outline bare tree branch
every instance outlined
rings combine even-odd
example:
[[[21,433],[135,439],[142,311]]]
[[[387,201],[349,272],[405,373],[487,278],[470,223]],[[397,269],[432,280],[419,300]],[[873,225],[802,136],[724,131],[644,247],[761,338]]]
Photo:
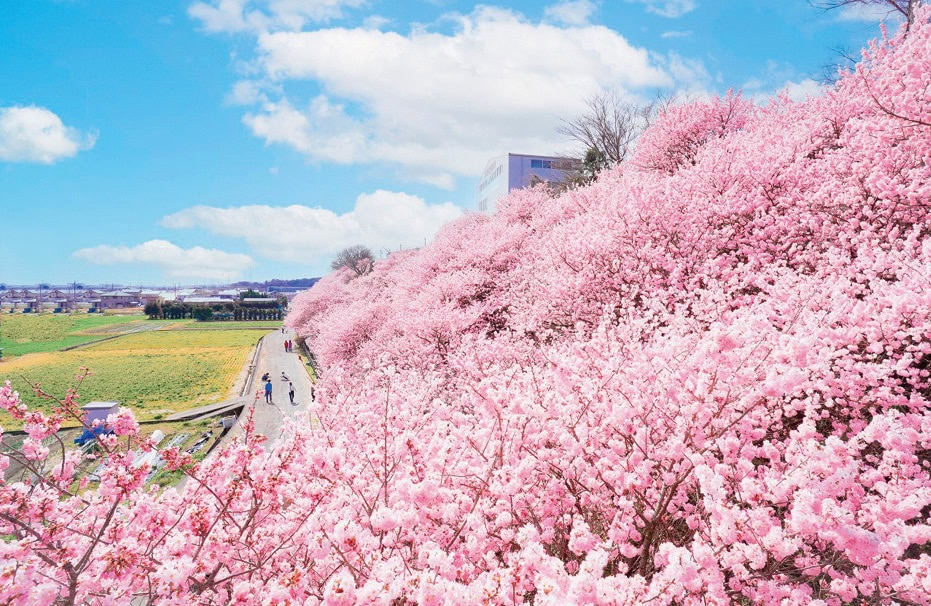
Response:
[[[557,128],[557,132],[570,138],[583,145],[586,150],[596,150],[606,164],[617,164],[625,159],[637,137],[649,123],[652,112],[652,104],[641,106],[624,100],[615,92],[603,92],[586,99],[587,113],[570,120],[562,120],[563,124]]]
[[[822,66],[820,80],[823,84],[832,85],[836,84],[839,80],[844,70],[852,70],[860,59],[851,49],[841,46],[836,46],[831,49],[836,58],[836,62],[827,63]]]
[[[830,10],[851,6],[860,6],[886,8],[891,13],[899,13],[907,22],[906,31],[913,24],[917,7],[922,3],[922,0],[811,0],[811,5],[819,8]]]
[[[624,99],[615,91],[604,91],[586,99],[587,112],[575,118],[562,120],[562,125],[557,128],[557,132],[579,143],[584,151],[577,159],[577,168],[568,173],[561,186],[566,188],[591,182],[600,170],[624,161],[632,150],[638,137],[651,123],[655,115],[672,101],[672,97],[658,98],[649,104],[641,105]]]
[[[368,273],[373,269],[374,257],[370,249],[362,245],[355,245],[344,249],[339,252],[331,264],[331,268],[335,270],[346,266],[358,276]]]

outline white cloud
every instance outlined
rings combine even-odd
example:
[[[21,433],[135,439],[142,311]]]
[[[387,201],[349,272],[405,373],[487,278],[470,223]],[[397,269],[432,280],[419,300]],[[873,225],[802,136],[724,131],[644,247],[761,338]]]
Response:
[[[366,0],[266,0],[251,2],[247,0],[211,0],[196,2],[190,6],[188,12],[191,17],[200,21],[207,32],[229,32],[281,30],[298,31],[309,22],[326,22],[344,17],[344,8],[355,8],[363,5]]]
[[[240,80],[235,83],[232,89],[225,99],[226,103],[230,105],[252,105],[263,102],[267,102],[268,98],[265,91],[268,87],[266,83],[250,80]]]
[[[809,98],[822,95],[825,91],[825,85],[810,78],[806,78],[798,82],[788,81],[784,84],[783,89],[791,100],[796,101],[803,101]]]
[[[666,64],[668,70],[676,81],[680,83],[680,88],[684,89],[688,91],[696,92],[700,89],[709,88],[710,86],[711,77],[702,61],[698,59],[690,59],[682,56],[677,53],[669,53]]]
[[[46,108],[34,106],[13,106],[0,109],[0,161],[15,162],[36,162],[46,164],[51,164],[61,159],[75,156],[80,151],[92,148],[96,141],[96,134],[82,132],[72,127],[65,126],[58,116]]]
[[[368,144],[365,126],[349,117],[342,106],[331,104],[324,96],[317,96],[304,111],[297,110],[286,100],[276,103],[264,103],[262,113],[244,115],[243,121],[255,135],[264,139],[266,144],[279,143],[286,144],[316,160],[323,160],[347,165],[365,154]]]
[[[799,75],[791,65],[772,60],[766,62],[765,72],[746,81],[742,86],[742,90],[746,96],[761,105],[765,105],[773,98],[784,94],[794,101],[803,101],[808,98],[818,96],[824,93],[824,85],[809,77]]]
[[[363,27],[366,29],[372,29],[379,30],[392,23],[391,19],[386,18],[378,15],[369,15],[363,19]]]
[[[295,205],[283,207],[256,205],[227,208],[195,206],[164,217],[161,224],[169,228],[200,228],[221,236],[243,239],[256,254],[269,259],[315,265],[326,261],[335,253],[349,245],[362,244],[374,250],[419,246],[432,237],[442,225],[460,216],[463,211],[451,203],[429,205],[421,198],[407,194],[378,190],[373,193],[360,195],[352,211],[339,215],[327,209]]]
[[[219,0],[214,3],[197,2],[189,7],[188,12],[192,18],[200,20],[205,30],[211,32],[235,32],[249,29],[243,11],[247,0]]]
[[[792,101],[800,102],[810,98],[822,95],[826,90],[823,84],[810,78],[804,78],[798,81],[788,80],[779,86],[772,86],[771,81],[765,82],[757,78],[753,78],[745,83],[742,90],[745,95],[759,105],[764,105],[768,103],[774,98],[784,94]]]
[[[135,246],[114,246],[104,245],[80,249],[73,253],[74,257],[99,265],[136,264],[153,265],[161,269],[166,277],[176,279],[228,280],[237,278],[254,264],[252,258],[247,255],[226,252],[197,246],[189,249],[183,249],[172,243],[164,240],[151,240]]]
[[[545,17],[550,20],[572,26],[581,26],[587,24],[597,8],[596,4],[590,0],[564,0],[555,4],[546,7],[544,13]]]
[[[684,38],[692,37],[693,31],[685,31],[669,30],[661,33],[661,38],[665,39]]]
[[[629,2],[637,2],[646,6],[647,11],[668,18],[677,18],[694,10],[697,6],[696,0],[626,0]]]
[[[259,36],[259,60],[269,79],[283,84],[290,80],[314,80],[324,91],[305,107],[285,96],[243,116],[246,125],[267,143],[287,144],[314,160],[348,163],[383,162],[402,166],[402,173],[426,182],[452,185],[454,175],[476,175],[489,158],[506,151],[550,153],[563,143],[555,132],[561,117],[571,117],[584,110],[584,99],[602,89],[615,89],[634,97],[639,89],[672,86],[673,81],[644,48],[636,48],[615,31],[599,26],[564,27],[531,22],[514,12],[482,6],[469,15],[454,15],[455,32],[447,34],[418,29],[406,35],[369,29],[334,28],[303,32],[276,32]]]

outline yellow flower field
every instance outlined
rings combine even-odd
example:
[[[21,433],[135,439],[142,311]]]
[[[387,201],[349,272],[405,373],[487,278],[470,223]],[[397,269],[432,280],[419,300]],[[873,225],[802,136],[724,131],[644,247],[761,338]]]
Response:
[[[128,335],[66,352],[48,352],[27,355],[0,363],[0,379],[9,379],[29,406],[48,406],[32,393],[28,384],[38,382],[46,392],[59,396],[72,386],[81,366],[89,368],[93,374],[86,378],[80,389],[81,402],[100,400],[118,400],[122,405],[132,407],[140,420],[158,418],[176,411],[221,401],[234,394],[230,393],[256,342],[267,331],[261,330],[162,330]],[[0,425],[10,430],[17,427],[10,417],[0,410]]]
[[[99,352],[106,351],[146,352],[181,349],[189,351],[197,350],[252,347],[266,331],[227,329],[229,330],[214,330],[161,330],[133,334],[91,345],[82,350],[87,351]]]

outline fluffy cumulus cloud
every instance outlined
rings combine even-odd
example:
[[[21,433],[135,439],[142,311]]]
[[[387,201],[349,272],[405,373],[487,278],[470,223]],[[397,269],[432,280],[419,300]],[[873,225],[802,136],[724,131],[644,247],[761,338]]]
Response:
[[[694,0],[626,0],[629,2],[636,2],[646,6],[647,11],[668,18],[677,18],[696,9],[698,3]]]
[[[182,229],[199,228],[227,237],[243,239],[257,255],[274,260],[320,265],[341,249],[354,244],[364,244],[374,251],[422,246],[444,224],[460,216],[462,211],[451,203],[430,205],[417,196],[380,190],[373,193],[360,195],[351,211],[339,215],[327,209],[296,205],[281,207],[255,205],[227,208],[195,206],[167,216],[161,221],[164,227]]]
[[[61,119],[53,112],[46,108],[34,106],[14,106],[0,108],[0,161],[13,162],[31,162],[51,164],[61,159],[73,157],[80,151],[90,149],[96,141],[96,134],[82,132],[75,128],[64,125]]]
[[[160,268],[166,277],[174,279],[223,280],[228,281],[239,277],[255,263],[250,256],[197,246],[186,250],[166,240],[151,240],[135,246],[116,246],[102,245],[78,250],[73,253],[74,257],[92,263],[102,265],[133,264],[151,265]]]
[[[407,34],[365,28],[267,32],[258,36],[259,61],[266,81],[280,84],[297,79],[318,82],[323,93],[303,103],[283,95],[263,102],[243,117],[246,125],[268,144],[287,144],[313,160],[347,163],[379,162],[400,165],[405,176],[440,186],[452,186],[455,175],[478,175],[488,158],[506,151],[555,152],[566,143],[555,134],[560,117],[571,117],[584,110],[583,99],[600,90],[610,88],[632,95],[656,87],[668,87],[674,83],[661,62],[611,29],[594,25],[566,26],[531,22],[516,12],[483,6],[468,15],[451,15],[455,25],[451,34],[417,29]],[[595,6],[588,2],[569,2],[558,5],[563,20],[580,18]]]
[[[799,81],[790,81],[786,82],[783,89],[792,101],[803,101],[809,98],[819,96],[824,94],[825,88],[824,84],[810,78],[806,78]]]
[[[189,15],[198,20],[206,31],[217,32],[265,31],[282,29],[289,30],[299,30],[309,22],[326,22],[344,16],[344,9],[362,6],[366,0],[267,0],[263,1],[235,0],[210,0],[194,2],[189,8]]]
[[[773,97],[784,95],[794,101],[801,101],[824,94],[825,88],[824,84],[808,77],[800,77],[791,65],[770,60],[767,64],[765,72],[761,73],[759,77],[751,78],[741,88],[742,92],[749,98],[762,105],[766,105]]]
[[[545,16],[550,20],[574,26],[586,25],[597,8],[596,4],[590,0],[565,0],[545,8]]]
[[[343,106],[331,103],[325,96],[318,96],[301,110],[295,108],[286,100],[264,103],[261,112],[245,114],[243,121],[255,135],[264,139],[267,144],[278,143],[285,144],[313,158],[348,165],[363,156],[370,143],[365,132],[365,125],[349,117],[346,113]]]

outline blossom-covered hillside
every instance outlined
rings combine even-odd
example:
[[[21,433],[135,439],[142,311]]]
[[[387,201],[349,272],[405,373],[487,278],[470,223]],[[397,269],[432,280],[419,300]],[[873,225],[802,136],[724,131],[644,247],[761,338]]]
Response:
[[[113,460],[95,493],[71,493],[68,459],[44,485],[3,485],[0,491],[0,602],[124,603],[132,594],[153,603],[382,604],[764,604],[931,603],[931,57],[931,11],[922,11],[911,31],[868,49],[861,64],[824,95],[799,104],[782,98],[760,108],[736,95],[673,107],[642,137],[632,158],[591,185],[554,197],[541,188],[513,193],[494,216],[470,215],[452,224],[424,249],[392,255],[362,277],[336,272],[296,299],[286,322],[308,341],[323,369],[313,419],[290,430],[266,458],[257,435],[192,471],[185,492],[145,492],[128,455]],[[14,393],[0,390],[0,404],[26,418],[31,458],[42,460],[34,442],[58,422],[24,411]],[[126,418],[118,434],[130,438],[138,430]],[[169,463],[186,468],[184,457],[168,452]]]
[[[384,260],[366,277],[333,273],[297,300],[287,322],[307,338],[323,369],[321,418],[353,481],[346,495],[346,514],[361,565],[344,581],[363,595],[465,603],[704,603],[929,602],[931,594],[931,221],[931,27],[922,27],[870,49],[860,65],[827,94],[800,104],[782,98],[760,108],[736,95],[671,108],[642,138],[633,158],[592,185],[553,198],[543,189],[513,193],[495,216],[471,215],[446,228],[429,247]]]

